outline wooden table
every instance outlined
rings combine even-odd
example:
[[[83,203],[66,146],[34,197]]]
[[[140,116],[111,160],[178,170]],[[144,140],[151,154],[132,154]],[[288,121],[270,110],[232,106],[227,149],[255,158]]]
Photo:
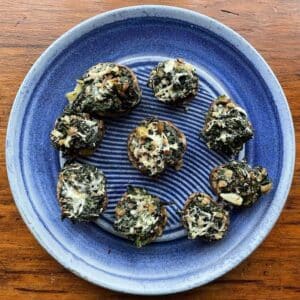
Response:
[[[66,270],[44,251],[27,229],[16,208],[9,188],[5,166],[5,135],[9,113],[16,93],[24,77],[33,63],[46,48],[60,35],[81,21],[102,12],[124,6],[150,3],[155,4],[177,5],[194,10],[215,18],[234,29],[246,38],[265,58],[276,74],[284,89],[292,111],[296,130],[298,153],[300,149],[300,0],[245,0],[239,1],[185,0],[153,1],[115,0],[97,1],[55,0],[2,0],[0,10],[0,146],[0,299],[56,299],[119,299],[130,299],[136,297],[121,294],[98,287],[82,280]],[[235,269],[216,281],[203,287],[181,294],[170,296],[173,300],[181,298],[189,299],[300,299],[300,163],[298,159],[293,185],[287,203],[278,223],[264,242],[250,257]]]

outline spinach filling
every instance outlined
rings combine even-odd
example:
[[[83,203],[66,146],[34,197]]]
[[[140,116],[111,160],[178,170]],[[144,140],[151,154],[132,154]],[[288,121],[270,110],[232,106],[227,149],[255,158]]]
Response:
[[[161,62],[151,71],[149,80],[148,85],[153,91],[155,96],[159,101],[171,104],[176,104],[183,103],[196,95],[198,90],[198,77],[196,73],[196,69],[191,65],[185,62],[181,59],[174,60],[169,60]]]
[[[89,221],[97,219],[107,206],[106,185],[106,180],[104,174],[94,166],[76,163],[67,163],[60,172],[57,188],[57,194],[61,208],[62,218],[67,218],[73,221]]]
[[[73,110],[81,112],[95,113],[101,116],[112,114],[124,113],[130,110],[140,102],[141,96],[141,91],[139,87],[137,79],[133,72],[127,67],[111,63],[101,63],[92,67],[78,80],[75,88],[72,92],[65,94],[71,104]]]
[[[272,183],[269,177],[266,169],[259,166],[252,168],[244,161],[231,161],[212,170],[211,175],[211,185],[214,190],[221,199],[235,206],[250,206],[256,202],[262,194],[264,194],[270,191],[272,187]]]
[[[246,142],[253,137],[253,129],[245,111],[226,96],[220,96],[213,102],[209,111],[206,117],[205,124],[202,133],[202,135],[208,147],[216,151],[229,155],[237,155],[241,150],[245,142]]]
[[[206,240],[210,241],[222,239],[226,233],[228,229],[229,221],[229,213],[221,206],[212,200],[211,197],[203,193],[195,193],[190,196],[187,201],[184,210],[182,214],[182,220],[184,225],[187,229],[188,234],[188,238],[193,239],[200,237]]]
[[[52,143],[56,148],[60,150],[64,153],[68,155],[84,154],[84,150],[94,150],[98,146],[102,139],[104,135],[104,121],[92,118],[89,114],[83,113],[75,113],[69,110],[68,106],[62,115],[56,120],[54,128],[51,132],[50,137]]]
[[[155,176],[163,172],[168,165],[178,169],[181,167],[184,153],[186,148],[186,140],[184,134],[169,121],[162,121],[155,118],[151,118],[143,121],[137,128],[136,127],[130,135],[128,141],[128,155],[130,160],[134,166],[144,173],[150,176]]]
[[[162,234],[163,230],[165,226],[167,217],[165,208],[159,198],[149,193],[143,188],[129,186],[127,191],[117,205],[115,210],[116,218],[114,225],[115,229],[130,240],[134,241],[134,242],[137,247],[141,247],[149,243]]]
[[[167,153],[166,158],[166,159],[168,163],[169,164],[176,167],[176,168],[180,168],[182,164],[182,156],[186,149],[186,143],[185,138],[182,137],[182,134],[178,132],[178,131],[175,127],[170,125],[170,123],[165,123],[165,128],[164,130],[170,146],[170,150],[169,155]]]

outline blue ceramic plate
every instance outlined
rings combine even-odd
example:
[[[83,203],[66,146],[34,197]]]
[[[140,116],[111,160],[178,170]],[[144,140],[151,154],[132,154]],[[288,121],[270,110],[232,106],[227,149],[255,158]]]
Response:
[[[210,18],[188,10],[162,6],[141,6],[125,8],[99,15],[80,24],[62,36],[46,50],[34,65],[26,77],[18,93],[11,113],[7,136],[7,169],[14,198],[24,220],[41,245],[59,262],[74,273],[91,282],[118,291],[140,294],[166,294],[185,290],[208,283],[233,268],[249,255],[264,239],[276,221],[286,200],[292,179],[295,153],[293,124],[284,94],[276,78],[264,60],[244,39],[227,27]],[[54,123],[66,104],[64,94],[74,87],[75,80],[89,67],[97,63],[111,61],[127,65],[136,72],[143,91],[142,104],[128,115],[119,119],[108,121],[105,139],[94,155],[82,161],[96,165],[105,172],[108,182],[109,205],[106,214],[95,223],[75,225],[68,221],[61,222],[55,191],[58,173],[62,163],[59,153],[50,145],[49,135]],[[212,194],[208,182],[209,170],[228,159],[209,150],[199,138],[199,132],[203,125],[205,114],[212,100],[220,94],[227,94],[246,109],[255,129],[255,138],[247,144],[241,156],[245,156],[250,164],[266,166],[274,183],[274,189],[251,208],[233,213],[229,232],[224,240],[214,243],[187,240],[185,232],[181,225],[177,211],[191,192],[201,191]],[[178,173],[170,169],[157,181],[145,177],[132,167],[127,158],[126,141],[128,134],[142,119],[152,115],[173,121],[186,135],[188,142],[188,150],[184,158],[184,166]],[[111,226],[114,207],[129,184],[143,186],[163,199],[177,203],[168,208],[169,220],[165,233],[157,242],[138,250],[128,241],[116,235]],[[169,108],[154,99],[146,83],[151,68],[161,60],[180,57],[196,66],[201,82],[200,92],[187,111]]]

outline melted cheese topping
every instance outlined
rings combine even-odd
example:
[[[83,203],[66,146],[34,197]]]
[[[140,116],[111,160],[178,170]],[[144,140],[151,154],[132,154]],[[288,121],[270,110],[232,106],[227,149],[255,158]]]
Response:
[[[240,151],[244,143],[253,136],[253,129],[245,111],[226,96],[224,95],[217,98],[213,103],[208,113],[205,121],[205,125],[203,129],[203,136],[209,148],[222,152],[229,155],[236,154]]]
[[[59,146],[63,146],[66,148],[72,148],[72,140],[76,138],[80,140],[83,146],[89,147],[94,146],[98,140],[98,134],[99,128],[98,123],[99,121],[95,119],[89,119],[89,116],[85,114],[79,115],[64,115],[57,120],[54,128],[51,133],[51,138],[53,142]],[[95,139],[93,145],[88,145],[88,139],[93,135]]]
[[[160,220],[161,216],[161,212],[158,206],[159,200],[155,197],[150,194],[143,189],[139,188],[134,188],[134,193],[128,191],[122,199],[118,204],[116,208],[116,214],[115,227],[124,235],[133,237],[134,240],[145,239],[149,238],[155,233],[154,230]]]
[[[197,237],[203,237],[212,238],[216,240],[221,239],[224,235],[227,229],[227,216],[225,211],[221,212],[213,207],[217,206],[206,196],[200,195],[202,196],[194,196],[197,197],[191,201],[198,201],[201,203],[194,206],[191,202],[185,211],[183,217],[187,226],[189,238],[194,239]],[[206,206],[211,204],[211,209],[208,211],[201,208],[201,206]],[[220,221],[222,222],[220,227]]]
[[[99,113],[112,110],[115,111],[126,109],[129,103],[132,108],[140,101],[141,92],[139,88],[137,80],[135,76],[128,68],[112,63],[99,63],[88,70],[78,82],[75,90],[65,95],[68,99],[78,111],[94,112]]]
[[[59,181],[60,187],[60,201],[65,214],[68,218],[75,219],[82,214],[87,207],[87,205],[91,205],[97,207],[97,203],[90,203],[92,199],[102,199],[106,193],[106,187],[105,178],[102,173],[98,170],[92,169],[85,165],[76,164],[72,164],[63,169],[60,175]],[[101,208],[100,211],[96,211],[93,213],[99,214],[102,212],[103,208]],[[82,174],[79,173],[74,171],[82,172]],[[81,175],[85,177],[83,179]]]
[[[152,206],[153,206],[153,200],[148,198],[144,196],[139,197],[139,198],[135,196],[129,196],[130,200],[132,200],[136,201],[137,207],[135,210],[131,210],[130,213],[133,216],[137,218],[136,221],[135,225],[133,225],[130,229],[130,234],[135,233],[136,229],[138,229],[142,231],[143,232],[147,232],[156,224],[159,219],[158,216],[156,218],[153,214],[153,211],[148,208]]]
[[[272,183],[268,176],[267,169],[260,167],[256,167],[252,168],[246,161],[236,161],[232,160],[226,164],[215,168],[210,175],[212,187],[220,198],[229,203],[236,206],[248,206],[257,201],[261,194],[269,191],[272,187]]]
[[[71,204],[70,217],[74,217],[81,214],[84,206],[86,202],[86,200],[88,196],[86,192],[78,190],[71,185],[67,183],[63,186],[63,190],[62,195],[63,197],[71,199],[71,202],[68,202]]]
[[[159,99],[160,101],[165,102],[175,101],[179,98],[183,99],[187,97],[191,94],[196,94],[198,87],[198,79],[196,73],[196,69],[190,64],[186,63],[181,60],[177,59],[178,60],[169,60],[162,62],[151,72],[149,82],[149,86],[153,88],[155,97]],[[160,78],[160,82],[158,85],[153,78]],[[184,83],[180,81],[181,78],[185,78]]]
[[[165,132],[163,131],[164,125],[163,121],[154,121],[156,122],[151,122],[144,126],[144,125],[137,128],[134,133],[134,136],[129,147],[132,154],[135,160],[145,168],[149,170],[150,176],[159,173],[164,170],[168,162],[166,159],[165,155],[170,153],[171,149],[177,150],[179,146],[177,142],[170,144]]]
[[[105,64],[99,64],[91,68],[87,73],[85,79],[84,77],[84,82],[88,82],[92,80],[93,84],[86,86],[86,94],[92,94],[97,100],[102,101],[107,99],[107,95],[112,94],[114,88],[121,84],[120,83],[117,77],[111,79],[109,75],[113,73],[118,74],[120,70],[119,66],[114,64],[109,64],[103,63]]]

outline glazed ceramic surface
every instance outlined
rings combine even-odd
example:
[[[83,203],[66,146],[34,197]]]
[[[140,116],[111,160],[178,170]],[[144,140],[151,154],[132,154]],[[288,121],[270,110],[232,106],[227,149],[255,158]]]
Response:
[[[50,254],[72,272],[96,284],[119,291],[140,294],[166,294],[186,290],[206,283],[229,271],[249,255],[268,234],[278,217],[286,200],[293,173],[295,147],[293,126],[287,102],[279,84],[269,67],[257,52],[244,39],[227,27],[212,19],[194,12],[177,8],[161,6],[141,6],[121,9],[99,15],[80,24],[62,36],[46,50],[34,65],[26,77],[18,93],[11,113],[7,137],[7,169],[14,198],[24,220],[37,239]],[[106,121],[106,134],[102,144],[92,156],[78,161],[93,164],[103,170],[107,177],[109,202],[107,212],[93,224],[74,224],[60,219],[60,212],[56,197],[57,176],[63,162],[59,153],[50,144],[49,134],[55,121],[67,103],[64,94],[72,90],[76,80],[93,64],[110,61],[127,65],[135,71],[143,92],[142,103],[129,114],[120,118]],[[267,167],[274,184],[274,189],[251,208],[233,212],[230,229],[225,239],[215,243],[187,240],[185,231],[180,222],[179,212],[186,198],[193,192],[200,191],[213,195],[208,182],[211,169],[229,158],[209,150],[199,135],[207,111],[212,100],[221,94],[227,94],[246,110],[255,130],[255,136],[245,147],[239,158],[245,157],[250,164]],[[188,148],[184,158],[184,165],[180,171],[169,169],[156,181],[140,174],[128,161],[126,143],[129,132],[149,115],[172,121],[185,133],[188,141]],[[163,236],[156,242],[139,250],[129,242],[116,234],[112,227],[114,208],[128,184],[142,186],[172,205],[168,206],[169,221]],[[172,108],[155,100],[150,89],[146,85],[150,71],[160,60],[181,57],[196,67],[200,80],[199,93],[186,110],[178,108]]]

